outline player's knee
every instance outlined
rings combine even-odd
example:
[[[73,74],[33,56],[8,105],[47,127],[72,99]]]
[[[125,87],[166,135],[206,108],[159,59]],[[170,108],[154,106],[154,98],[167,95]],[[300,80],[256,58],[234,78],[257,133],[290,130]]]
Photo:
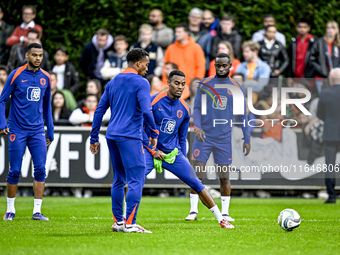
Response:
[[[43,182],[45,181],[46,173],[46,172],[44,167],[38,167],[40,168],[36,168],[34,171],[34,180],[39,182]]]
[[[7,179],[6,181],[10,184],[18,184],[21,172],[17,170],[10,170],[8,174]]]

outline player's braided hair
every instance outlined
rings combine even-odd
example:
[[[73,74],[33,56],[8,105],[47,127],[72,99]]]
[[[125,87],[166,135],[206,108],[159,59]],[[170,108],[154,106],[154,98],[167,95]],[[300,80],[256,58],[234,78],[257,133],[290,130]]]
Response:
[[[127,61],[130,63],[135,63],[141,60],[147,56],[149,56],[149,54],[144,50],[140,48],[135,48],[128,52],[127,57]]]

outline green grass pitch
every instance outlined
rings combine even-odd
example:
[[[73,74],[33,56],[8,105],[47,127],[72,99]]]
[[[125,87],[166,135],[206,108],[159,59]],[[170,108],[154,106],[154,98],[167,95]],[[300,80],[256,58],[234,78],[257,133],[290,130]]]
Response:
[[[16,217],[14,221],[0,221],[0,254],[18,255],[23,254],[50,254],[55,255],[66,254],[171,254],[285,254],[340,254],[340,204],[324,205],[322,200],[286,199],[248,199],[236,198],[231,200],[230,215],[236,219],[234,223],[236,229],[232,230],[221,228],[209,210],[200,203],[198,221],[190,222],[183,221],[189,211],[189,198],[163,198],[143,197],[139,211],[137,223],[154,233],[152,234],[137,234],[113,233],[111,229],[113,222],[112,218],[110,197],[96,197],[85,199],[50,197],[44,198],[43,207],[43,213],[50,218],[50,222],[31,221],[33,206],[33,198],[27,198],[17,197],[16,202]],[[293,208],[301,214],[302,222],[298,229],[291,232],[284,232],[277,223],[277,217],[280,211],[286,208]],[[6,198],[2,196],[0,206],[1,211],[5,212]],[[220,199],[215,200],[220,207]]]

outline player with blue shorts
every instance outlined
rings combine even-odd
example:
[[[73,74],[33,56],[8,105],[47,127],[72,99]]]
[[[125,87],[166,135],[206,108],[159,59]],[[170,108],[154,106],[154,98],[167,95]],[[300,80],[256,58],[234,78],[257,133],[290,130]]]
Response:
[[[9,76],[0,97],[0,134],[9,134],[9,154],[10,168],[7,179],[7,211],[2,219],[7,220],[13,220],[15,216],[15,197],[21,172],[22,159],[27,145],[32,157],[34,168],[34,181],[33,185],[34,195],[34,199],[33,220],[39,220],[48,221],[49,219],[41,214],[42,199],[45,185],[45,168],[47,148],[53,140],[54,129],[53,122],[51,104],[51,79],[49,74],[40,67],[43,57],[43,49],[40,44],[35,43],[28,45],[26,56],[28,61],[27,64],[14,70]],[[5,114],[6,103],[11,95],[11,99],[10,112],[7,125]],[[45,134],[44,125],[44,117],[47,128],[47,135]]]
[[[136,218],[141,199],[143,186],[145,181],[145,160],[143,144],[143,117],[150,131],[150,144],[153,143],[153,149],[156,148],[158,133],[156,129],[153,116],[150,105],[150,86],[147,80],[143,77],[146,73],[148,69],[149,61],[148,53],[142,49],[133,49],[127,55],[128,66],[124,71],[113,78],[107,85],[95,112],[94,117],[91,134],[90,149],[93,154],[98,153],[99,140],[98,136],[102,121],[103,116],[110,106],[111,112],[111,117],[106,133],[106,137],[114,173],[114,178],[111,193],[114,224],[112,227],[113,231],[129,233],[135,232],[142,233],[151,233],[140,226],[136,224]],[[127,219],[124,223],[123,215],[124,187],[127,182],[128,190],[126,198],[127,208]]]
[[[236,81],[229,77],[229,70],[231,66],[230,58],[227,54],[221,53],[216,58],[215,66],[216,72],[216,76],[211,76],[201,81],[196,94],[194,105],[194,124],[196,133],[193,144],[192,157],[194,168],[197,174],[198,178],[202,180],[205,170],[206,165],[211,153],[213,153],[214,161],[217,165],[216,170],[218,173],[220,183],[222,210],[222,215],[226,221],[235,221],[229,215],[229,207],[231,190],[229,176],[229,167],[232,162],[232,150],[231,137],[233,114],[233,89],[221,88],[223,84],[233,86],[242,91],[244,97],[244,90]],[[244,138],[243,150],[247,156],[250,151],[250,134],[246,112],[246,107],[244,107],[244,114],[238,115],[239,122],[243,123],[241,126]],[[185,219],[191,221],[197,219],[198,209],[198,196],[196,191],[191,188],[190,200],[191,206],[190,213]],[[203,96],[205,102],[201,101]]]
[[[230,223],[224,220],[219,209],[212,198],[208,191],[197,177],[186,156],[186,141],[190,119],[190,108],[181,97],[185,86],[185,76],[183,72],[175,70],[170,73],[168,82],[169,90],[155,95],[151,97],[151,106],[159,136],[157,145],[157,149],[153,152],[148,144],[149,127],[146,127],[145,139],[143,140],[144,146],[147,150],[145,153],[146,165],[146,170],[145,175],[149,174],[154,167],[156,167],[154,160],[156,158],[162,164],[158,167],[167,169],[192,188],[198,195],[204,204],[216,217],[222,228],[235,228]],[[166,158],[170,155],[170,159]]]

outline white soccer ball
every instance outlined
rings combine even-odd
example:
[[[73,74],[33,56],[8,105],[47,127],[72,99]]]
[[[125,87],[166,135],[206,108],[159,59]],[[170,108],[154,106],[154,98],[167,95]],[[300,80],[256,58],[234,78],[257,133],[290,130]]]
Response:
[[[285,210],[281,211],[278,217],[278,223],[282,229],[287,231],[291,231],[295,229],[299,226],[301,222],[301,218],[297,211],[296,211],[292,209],[283,209]]]

